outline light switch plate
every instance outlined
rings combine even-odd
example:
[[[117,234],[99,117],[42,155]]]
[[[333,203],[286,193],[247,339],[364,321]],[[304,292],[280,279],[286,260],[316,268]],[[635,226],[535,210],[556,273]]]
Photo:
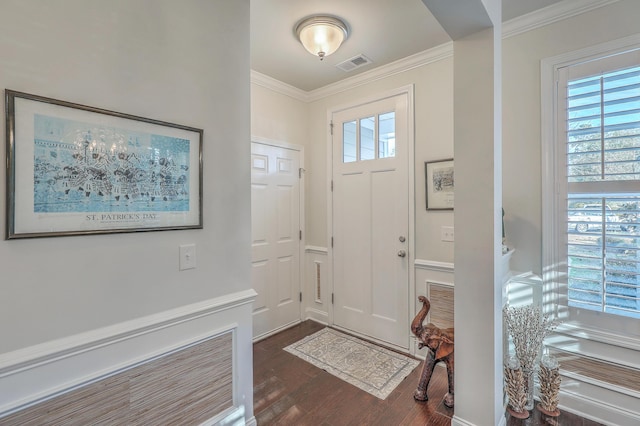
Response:
[[[179,245],[179,270],[196,269],[196,244],[188,244],[186,245]]]
[[[444,241],[449,242],[453,242],[454,240],[454,227],[450,226],[442,226],[441,229],[441,240]]]

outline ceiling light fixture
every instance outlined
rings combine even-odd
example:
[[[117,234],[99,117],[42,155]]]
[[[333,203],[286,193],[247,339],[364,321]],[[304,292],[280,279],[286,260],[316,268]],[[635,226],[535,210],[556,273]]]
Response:
[[[295,26],[295,31],[298,38],[307,51],[323,60],[324,57],[334,53],[347,38],[349,34],[346,23],[340,19],[329,15],[317,15],[302,20]]]

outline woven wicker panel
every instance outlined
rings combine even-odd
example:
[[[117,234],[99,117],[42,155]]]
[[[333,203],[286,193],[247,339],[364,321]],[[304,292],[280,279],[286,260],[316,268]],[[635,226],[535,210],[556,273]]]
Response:
[[[454,327],[454,290],[451,286],[429,283],[429,300],[431,304],[430,313],[430,322],[441,328],[450,328]]]
[[[64,394],[0,419],[0,424],[4,426],[25,425],[45,425],[49,426],[103,424],[115,425],[186,424],[199,424],[213,417],[233,405],[232,360],[232,333],[226,333],[186,349],[162,357],[118,374]]]
[[[117,425],[126,423],[128,402],[128,378],[121,374],[113,377],[108,378],[41,403],[4,418],[0,418],[0,424],[4,426],[39,426],[43,425],[52,426],[69,426],[94,424]]]
[[[135,373],[130,375],[130,425],[173,424],[199,424],[232,406],[232,335],[227,334],[146,364],[136,369]]]
[[[316,298],[317,302],[322,300],[321,295],[321,266],[319,262],[315,262],[316,272]]]
[[[559,361],[561,370],[567,371],[621,387],[630,389],[640,393],[640,370],[595,359],[582,356],[578,354],[565,352],[557,350],[549,350]]]

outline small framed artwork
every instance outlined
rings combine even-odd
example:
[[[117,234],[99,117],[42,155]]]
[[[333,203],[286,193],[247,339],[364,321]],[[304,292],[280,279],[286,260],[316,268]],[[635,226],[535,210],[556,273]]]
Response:
[[[426,210],[452,210],[454,207],[454,163],[453,159],[447,159],[425,163],[426,191]]]
[[[6,239],[128,232],[202,228],[202,148],[203,130],[10,90],[5,90],[6,110],[7,196]]]

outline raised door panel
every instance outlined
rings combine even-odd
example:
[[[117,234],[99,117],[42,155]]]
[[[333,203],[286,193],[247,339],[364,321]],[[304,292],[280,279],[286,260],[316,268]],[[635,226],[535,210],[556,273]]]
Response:
[[[298,236],[300,225],[300,188],[298,172],[299,164],[299,152],[292,150],[253,142],[252,147],[252,256],[253,264],[252,277],[253,287],[258,294],[254,307],[254,337],[260,337],[287,325],[300,320],[300,303],[298,295],[300,290],[300,273],[299,258],[300,242]]]

